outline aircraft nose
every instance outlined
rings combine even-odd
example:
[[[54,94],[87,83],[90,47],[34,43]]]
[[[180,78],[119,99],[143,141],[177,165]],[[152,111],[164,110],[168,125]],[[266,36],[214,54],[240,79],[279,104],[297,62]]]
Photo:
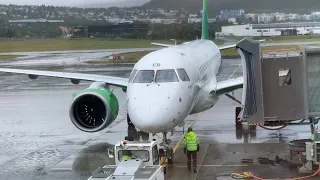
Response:
[[[163,129],[167,128],[168,125],[172,115],[168,110],[166,104],[145,103],[142,101],[137,100],[136,102],[130,102],[128,107],[129,111],[128,112],[131,120],[134,125],[139,129],[144,132],[148,132],[148,133],[159,130],[159,129]]]
[[[171,95],[173,96],[154,95],[156,96],[149,97],[146,95],[140,95],[129,99],[128,106],[128,112],[131,120],[134,125],[139,129],[144,132],[150,133],[155,132],[162,132],[172,128],[176,125],[178,120],[184,112],[186,108],[182,108],[180,104],[181,104],[182,97]]]

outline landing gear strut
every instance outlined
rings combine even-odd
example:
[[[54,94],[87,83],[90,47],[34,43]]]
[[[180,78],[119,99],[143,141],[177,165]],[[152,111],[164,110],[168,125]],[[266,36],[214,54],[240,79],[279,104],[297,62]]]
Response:
[[[173,162],[173,155],[174,157],[173,149],[170,147],[169,146],[171,142],[171,140],[169,139],[167,139],[167,132],[163,132],[163,142],[159,145],[163,147],[159,149],[159,156],[162,157],[167,158],[169,164],[172,164]]]
[[[127,122],[128,126],[134,126],[131,121],[130,116],[129,118],[129,114],[127,114]]]

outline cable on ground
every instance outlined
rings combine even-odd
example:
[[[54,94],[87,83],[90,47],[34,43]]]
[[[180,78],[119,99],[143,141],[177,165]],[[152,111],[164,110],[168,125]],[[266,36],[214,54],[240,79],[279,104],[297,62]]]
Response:
[[[259,125],[261,128],[268,130],[279,130],[284,128],[288,125],[282,125],[278,127],[274,128],[268,127],[269,126]]]
[[[272,179],[266,179],[258,177],[254,175],[250,172],[245,172],[241,174],[236,173],[232,173],[231,176],[234,179],[247,179],[251,178],[249,179],[264,180],[273,180],[276,178]],[[318,169],[314,174],[307,176],[296,178],[287,178],[281,180],[300,180],[310,178],[316,176],[320,173],[320,162],[319,165]]]

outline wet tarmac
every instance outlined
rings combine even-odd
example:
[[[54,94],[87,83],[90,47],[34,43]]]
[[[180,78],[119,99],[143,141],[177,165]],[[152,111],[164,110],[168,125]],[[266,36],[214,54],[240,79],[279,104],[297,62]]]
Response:
[[[119,115],[113,124],[101,132],[93,133],[85,133],[74,127],[69,118],[68,110],[71,99],[71,94],[87,88],[91,82],[83,82],[78,85],[71,84],[70,80],[42,77],[37,80],[30,80],[27,76],[1,73],[0,84],[0,179],[21,180],[19,179],[50,180],[57,179],[86,180],[97,167],[107,164],[113,164],[114,160],[108,158],[106,149],[128,135],[128,128],[126,122],[126,108],[124,104],[125,95],[119,88],[114,91],[121,105]],[[229,179],[232,172],[252,172],[265,178],[280,177],[296,177],[296,171],[290,171],[285,167],[274,167],[270,165],[259,165],[256,161],[261,156],[272,158],[276,155],[284,158],[288,155],[287,142],[296,138],[310,138],[310,130],[308,126],[296,126],[288,127],[279,131],[268,131],[258,127],[254,132],[248,130],[245,125],[241,133],[237,132],[234,122],[234,113],[237,103],[223,95],[216,106],[202,114],[189,116],[186,120],[185,130],[191,125],[199,136],[201,145],[198,164],[198,174],[187,173],[186,164],[186,157],[182,150],[182,146],[179,142],[184,132],[184,127],[177,127],[173,135],[169,134],[169,138],[173,141],[172,146],[176,149],[173,165],[169,165],[166,179]],[[66,71],[103,74],[114,76],[128,77],[133,65],[101,65],[97,66],[84,64],[80,66],[68,67],[60,70]],[[228,78],[240,64],[240,59],[228,59],[223,61],[223,67],[218,79],[223,80]],[[253,158],[256,162],[250,165],[241,163],[241,158]],[[235,96],[240,99],[241,90],[235,92]],[[233,76],[241,76],[241,68]],[[45,65],[40,67],[46,69]],[[274,171],[274,175],[269,173]]]
[[[22,57],[18,57],[13,61],[11,59],[3,63],[2,62],[2,66],[28,66],[33,65],[31,66],[48,65],[80,65],[92,60],[97,60],[108,59],[109,56],[113,54],[126,53],[130,52],[143,51],[156,50],[160,48],[134,48],[130,49],[117,49],[95,50],[86,50],[64,51],[54,51],[32,52],[20,52],[4,53],[0,53],[0,55],[25,55]]]

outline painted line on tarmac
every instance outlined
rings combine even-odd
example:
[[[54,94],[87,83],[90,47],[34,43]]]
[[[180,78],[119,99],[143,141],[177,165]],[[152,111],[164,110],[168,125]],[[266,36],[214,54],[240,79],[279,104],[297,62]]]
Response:
[[[201,163],[199,167],[195,177],[194,180],[196,180],[201,167],[207,152],[209,148],[208,146],[205,150],[202,160],[199,162]]]

